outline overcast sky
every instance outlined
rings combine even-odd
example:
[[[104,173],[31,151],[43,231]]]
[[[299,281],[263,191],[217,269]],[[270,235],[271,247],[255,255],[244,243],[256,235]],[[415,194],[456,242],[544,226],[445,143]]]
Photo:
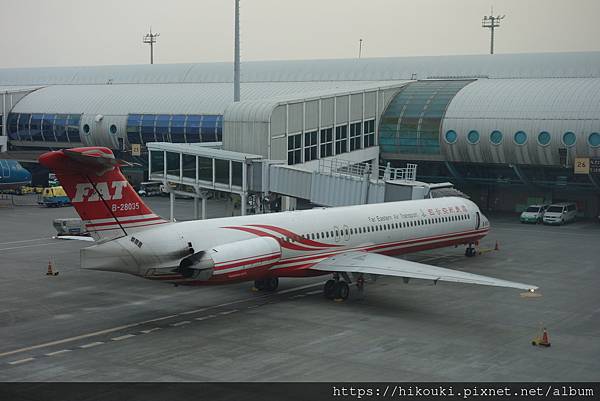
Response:
[[[575,51],[600,51],[600,0],[432,0],[241,0],[242,60],[348,58],[357,56],[359,39],[363,38],[363,57],[469,54],[484,54],[489,52],[489,32],[481,27],[482,16],[490,14],[490,7],[494,4],[494,14],[507,14],[496,34],[496,53]],[[22,67],[148,63],[149,47],[142,44],[142,36],[151,28],[160,34],[155,50],[155,63],[231,61],[233,53],[233,0],[0,0],[0,30],[2,37],[0,44],[0,67]]]

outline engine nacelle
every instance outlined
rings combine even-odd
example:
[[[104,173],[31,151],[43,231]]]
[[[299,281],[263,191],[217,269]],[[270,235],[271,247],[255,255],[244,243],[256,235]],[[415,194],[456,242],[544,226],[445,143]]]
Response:
[[[230,278],[241,277],[251,274],[257,274],[266,270],[281,259],[281,248],[279,243],[276,239],[268,237],[260,237],[216,246],[208,250],[200,251],[183,259],[180,263],[178,270],[185,278],[200,280],[207,280],[214,276],[225,275]]]

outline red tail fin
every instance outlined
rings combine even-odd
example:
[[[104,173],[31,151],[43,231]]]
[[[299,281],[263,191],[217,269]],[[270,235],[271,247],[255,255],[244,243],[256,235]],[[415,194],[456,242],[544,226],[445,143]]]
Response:
[[[108,239],[124,235],[148,226],[167,222],[155,214],[146,206],[120,171],[120,162],[115,159],[111,150],[103,147],[87,147],[68,149],[45,153],[39,157],[39,162],[55,173],[77,212],[84,222],[89,232],[97,239]]]

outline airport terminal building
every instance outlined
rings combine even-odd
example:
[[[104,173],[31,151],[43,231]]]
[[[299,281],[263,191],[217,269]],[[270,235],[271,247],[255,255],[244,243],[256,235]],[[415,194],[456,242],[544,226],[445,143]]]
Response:
[[[252,154],[294,165],[310,166],[323,159],[338,158],[353,163],[367,162],[402,166],[408,162],[418,164],[418,179],[430,182],[451,181],[485,210],[515,211],[529,203],[544,201],[576,201],[586,216],[598,216],[600,204],[600,175],[574,173],[575,158],[600,158],[600,52],[427,57],[332,60],[250,62],[242,64],[241,102],[233,102],[232,68],[230,63],[15,69],[0,70],[0,90],[2,94],[2,134],[0,144],[5,156],[31,162],[43,150],[86,145],[107,146],[127,157],[138,144],[143,156],[148,142],[192,143],[221,142],[224,150]]]

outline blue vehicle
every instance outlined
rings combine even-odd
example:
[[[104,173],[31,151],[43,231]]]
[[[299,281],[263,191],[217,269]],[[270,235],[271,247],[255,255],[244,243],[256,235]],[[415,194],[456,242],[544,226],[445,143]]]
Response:
[[[20,165],[17,160],[0,159],[0,190],[6,190],[17,189],[24,185],[28,185],[31,183],[32,177],[31,173]]]

